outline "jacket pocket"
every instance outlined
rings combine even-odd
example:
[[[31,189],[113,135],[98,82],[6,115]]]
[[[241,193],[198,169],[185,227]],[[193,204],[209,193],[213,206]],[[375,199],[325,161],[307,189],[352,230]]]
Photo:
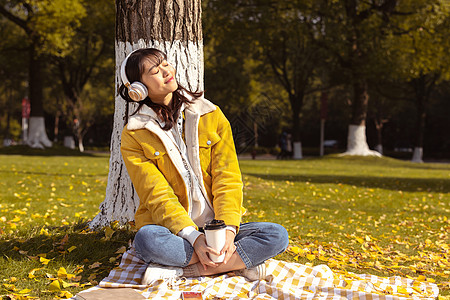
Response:
[[[221,140],[221,137],[215,132],[210,132],[199,135],[199,153],[202,170],[204,174],[204,176],[206,175],[211,176],[211,148]]]
[[[143,145],[144,153],[146,157],[152,160],[157,160],[163,158],[163,157],[166,153],[166,152],[165,148],[161,145],[160,147],[158,146],[154,146],[156,147],[146,144],[148,145]]]
[[[215,132],[207,132],[209,133],[200,134],[199,137],[199,147],[202,148],[210,148],[216,144],[217,142],[221,140],[221,137]]]

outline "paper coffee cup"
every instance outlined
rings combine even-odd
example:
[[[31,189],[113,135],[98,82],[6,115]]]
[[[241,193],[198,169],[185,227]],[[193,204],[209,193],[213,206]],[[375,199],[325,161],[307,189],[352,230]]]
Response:
[[[204,229],[206,240],[207,245],[212,248],[220,252],[225,245],[226,239],[226,226],[223,220],[219,220],[214,219],[209,222],[205,224]],[[223,262],[225,254],[218,256],[208,253],[211,260],[217,263]]]

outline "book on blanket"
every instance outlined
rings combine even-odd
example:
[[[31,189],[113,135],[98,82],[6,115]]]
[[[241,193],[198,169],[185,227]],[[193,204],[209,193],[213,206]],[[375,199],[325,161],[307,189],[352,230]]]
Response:
[[[202,300],[202,293],[200,292],[191,292],[186,291],[182,292],[182,299],[185,300]]]
[[[113,299],[130,300],[145,299],[145,297],[131,288],[108,288],[106,289],[99,289],[91,291],[84,291],[79,293],[75,295],[75,300],[102,300],[106,299],[110,300]]]

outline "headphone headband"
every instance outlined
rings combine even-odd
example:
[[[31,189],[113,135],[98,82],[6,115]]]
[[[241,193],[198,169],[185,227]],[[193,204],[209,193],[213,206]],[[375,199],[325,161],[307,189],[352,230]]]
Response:
[[[128,58],[132,55],[131,54],[135,52],[137,50],[133,50],[133,51],[129,53],[123,61],[121,65],[120,75],[121,75],[122,82],[123,82],[125,86],[129,87],[130,83],[126,75],[125,69]]]
[[[136,51],[140,49],[137,49],[128,54],[124,60],[121,65],[120,72],[121,79],[123,83],[127,88],[129,97],[134,101],[141,101],[145,99],[148,95],[148,91],[145,85],[138,81],[131,83],[129,81],[126,75],[125,69],[127,62],[128,58]]]

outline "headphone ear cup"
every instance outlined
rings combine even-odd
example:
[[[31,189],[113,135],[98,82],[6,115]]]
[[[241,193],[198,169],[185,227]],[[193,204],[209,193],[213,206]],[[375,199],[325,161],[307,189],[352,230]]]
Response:
[[[141,101],[145,99],[148,95],[148,91],[145,85],[140,82],[134,82],[129,86],[128,90],[128,94],[133,101]]]

